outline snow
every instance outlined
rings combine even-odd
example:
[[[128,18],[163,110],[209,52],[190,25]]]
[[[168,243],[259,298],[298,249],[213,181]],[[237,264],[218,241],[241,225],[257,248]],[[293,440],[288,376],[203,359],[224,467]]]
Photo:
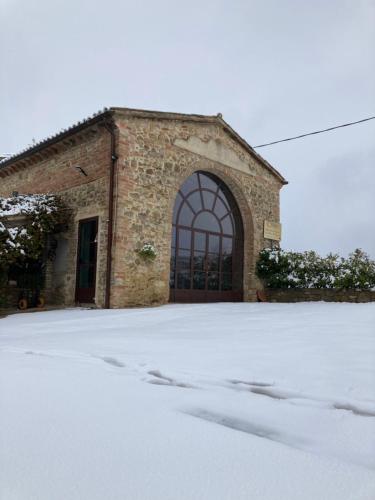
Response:
[[[50,213],[56,209],[54,195],[48,194],[34,194],[32,195],[20,195],[7,198],[0,197],[0,217],[9,217],[9,216],[33,214],[43,211]]]
[[[375,494],[375,304],[302,303],[298,304],[239,304],[171,305],[155,308],[119,310],[94,310],[74,309],[8,316],[0,321],[0,497],[9,500],[180,500],[250,500],[374,500]]]

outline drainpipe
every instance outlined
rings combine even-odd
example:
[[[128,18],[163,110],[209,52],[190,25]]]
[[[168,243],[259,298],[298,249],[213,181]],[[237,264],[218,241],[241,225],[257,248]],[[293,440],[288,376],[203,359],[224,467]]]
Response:
[[[107,240],[106,278],[105,301],[105,308],[110,309],[110,304],[111,279],[112,261],[113,231],[114,198],[114,183],[116,162],[118,158],[116,152],[116,146],[115,125],[111,122],[104,122],[103,125],[110,135],[110,169],[109,184],[108,207],[108,217]]]

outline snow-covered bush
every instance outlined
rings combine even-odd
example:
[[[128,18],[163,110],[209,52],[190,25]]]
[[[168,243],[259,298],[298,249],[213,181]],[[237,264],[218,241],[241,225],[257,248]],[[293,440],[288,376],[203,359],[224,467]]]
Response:
[[[22,195],[6,198],[0,198],[0,267],[5,268],[9,265],[17,261],[21,261],[25,259],[39,259],[45,249],[46,243],[47,235],[52,233],[57,232],[59,226],[66,217],[66,211],[61,210],[64,208],[60,198],[54,195],[44,194],[39,194],[35,195]]]
[[[350,254],[346,260],[342,259],[342,263],[339,275],[337,279],[337,286],[344,288],[363,289],[375,289],[375,261],[371,260],[367,254],[360,249],[357,249]]]
[[[260,252],[259,259],[257,263],[257,273],[260,278],[264,280],[267,287],[274,288],[290,288],[292,282],[290,277],[293,269],[290,259],[289,253],[279,249],[265,249]]]
[[[153,244],[149,243],[145,243],[138,251],[138,254],[142,257],[147,260],[154,260],[157,254],[156,250]]]
[[[371,289],[375,288],[375,261],[372,261],[366,253],[359,249],[350,254],[347,259],[341,258],[335,254],[330,254],[325,257],[321,257],[315,251],[299,252],[291,252],[276,248],[278,249],[265,249],[261,251],[257,265],[257,274],[264,282],[267,287],[272,288],[338,288]]]

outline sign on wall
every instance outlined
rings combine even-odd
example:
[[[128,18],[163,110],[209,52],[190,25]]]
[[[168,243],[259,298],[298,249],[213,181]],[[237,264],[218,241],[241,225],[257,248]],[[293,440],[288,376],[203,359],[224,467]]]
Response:
[[[267,239],[279,241],[281,240],[281,224],[278,223],[265,220],[264,223],[264,238]]]

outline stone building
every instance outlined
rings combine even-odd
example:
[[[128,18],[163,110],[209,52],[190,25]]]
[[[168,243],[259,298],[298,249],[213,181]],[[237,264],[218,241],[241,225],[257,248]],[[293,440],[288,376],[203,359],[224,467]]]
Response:
[[[286,181],[278,172],[246,143],[221,117],[138,110],[123,108],[109,108],[19,153],[0,162],[0,196],[8,196],[15,191],[19,193],[58,193],[71,210],[71,221],[66,231],[58,235],[56,257],[48,269],[46,299],[69,305],[77,303],[92,303],[99,307],[122,307],[140,305],[163,304],[169,301],[191,302],[204,301],[253,301],[260,286],[255,274],[255,264],[259,251],[271,243],[264,238],[264,222],[279,223],[279,191]],[[146,259],[138,252],[146,242],[154,246],[157,256],[153,259]]]

